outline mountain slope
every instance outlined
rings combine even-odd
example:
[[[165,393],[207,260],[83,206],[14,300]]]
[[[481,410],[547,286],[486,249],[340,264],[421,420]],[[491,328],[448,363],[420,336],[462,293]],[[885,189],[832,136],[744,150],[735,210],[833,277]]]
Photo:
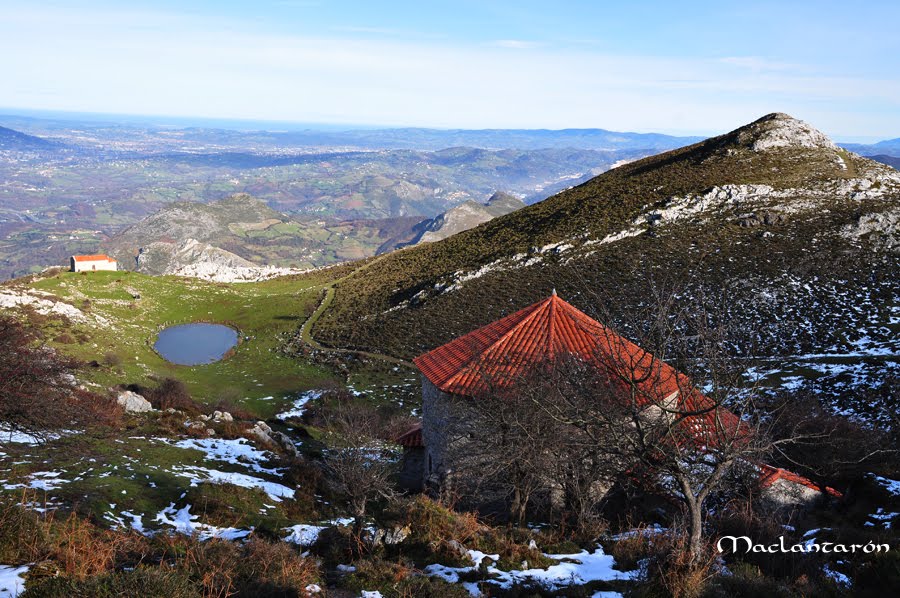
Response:
[[[486,222],[492,219],[525,207],[525,203],[516,197],[502,192],[497,192],[484,204],[469,200],[444,212],[433,218],[424,220],[418,223],[399,237],[389,240],[378,249],[377,254],[385,253],[396,249],[421,243],[438,241]]]
[[[772,114],[730,133],[690,146],[624,165],[544,201],[439,242],[397,251],[337,285],[333,306],[322,316],[314,332],[319,340],[335,345],[374,349],[405,357],[415,355],[545,296],[553,286],[579,307],[591,311],[595,289],[609,296],[605,308],[624,317],[636,313],[661,280],[674,280],[729,293],[730,317],[752,333],[760,355],[897,350],[898,261],[896,219],[900,205],[900,172],[840,149],[812,127],[783,114]]]
[[[0,126],[0,150],[26,151],[43,150],[51,150],[59,147],[58,143],[43,138],[30,135],[11,129]]]

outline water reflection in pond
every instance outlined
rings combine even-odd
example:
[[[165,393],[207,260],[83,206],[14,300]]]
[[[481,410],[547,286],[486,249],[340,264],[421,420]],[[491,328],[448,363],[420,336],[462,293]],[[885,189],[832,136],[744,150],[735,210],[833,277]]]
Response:
[[[238,332],[232,328],[221,324],[197,323],[193,323],[169,327],[160,332],[154,345],[155,350],[169,362],[181,365],[197,365],[213,363],[220,360],[238,341]]]

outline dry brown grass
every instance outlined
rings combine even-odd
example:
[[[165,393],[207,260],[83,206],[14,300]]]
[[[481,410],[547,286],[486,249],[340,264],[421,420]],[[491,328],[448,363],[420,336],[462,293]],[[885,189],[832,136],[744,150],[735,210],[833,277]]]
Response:
[[[305,596],[307,585],[320,582],[319,566],[314,560],[305,558],[291,545],[252,537],[243,544],[217,539],[202,542],[182,535],[161,533],[149,538],[132,531],[110,530],[101,528],[73,513],[60,520],[50,514],[45,516],[20,505],[20,497],[0,503],[0,562],[7,564],[39,563],[46,580],[36,579],[29,583],[29,596],[92,595],[101,588],[107,593],[112,588],[137,588],[149,584],[154,587],[180,587],[178,595],[195,595],[207,598],[223,598],[236,594],[251,596]],[[33,491],[27,491],[21,498],[22,503],[34,501]]]
[[[113,570],[118,562],[125,560],[133,561],[136,555],[138,562],[151,551],[147,538],[134,532],[114,531],[99,528],[73,513],[66,519],[55,526],[53,520],[46,520],[44,524],[50,528],[51,546],[48,557],[59,565],[61,573],[69,577],[81,579]]]

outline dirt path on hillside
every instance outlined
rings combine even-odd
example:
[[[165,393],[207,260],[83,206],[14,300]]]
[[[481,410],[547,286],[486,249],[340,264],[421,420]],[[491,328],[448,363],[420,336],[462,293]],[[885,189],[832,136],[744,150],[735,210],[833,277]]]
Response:
[[[319,319],[332,304],[336,293],[336,286],[342,282],[374,265],[386,257],[385,255],[368,262],[345,276],[324,285],[325,295],[315,310],[300,328],[300,340],[313,349],[336,354],[351,354],[380,360],[408,367],[415,367],[412,363],[392,356],[367,351],[328,347],[318,342],[312,335],[312,330],[315,324]]]

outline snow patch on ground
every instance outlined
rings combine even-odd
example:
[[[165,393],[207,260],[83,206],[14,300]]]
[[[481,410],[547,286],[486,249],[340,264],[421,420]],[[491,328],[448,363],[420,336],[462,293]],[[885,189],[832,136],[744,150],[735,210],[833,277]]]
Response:
[[[45,434],[41,437],[18,431],[15,431],[4,425],[0,424],[0,444],[13,444],[11,443],[30,445],[32,446],[41,444],[48,440],[54,440],[59,438],[59,434]]]
[[[202,451],[207,459],[246,467],[253,472],[271,475],[280,475],[280,469],[262,467],[261,463],[267,462],[274,458],[273,454],[267,451],[256,449],[247,439],[220,439],[214,438],[196,439],[192,438],[173,442],[164,438],[158,438],[154,440],[184,449],[192,449]]]
[[[353,518],[339,518],[329,521],[327,521],[320,525],[312,524],[298,524],[283,529],[289,534],[283,538],[283,541],[296,544],[302,546],[308,546],[314,544],[317,540],[320,533],[329,527],[338,526],[347,526],[353,523]]]
[[[628,580],[634,578],[637,572],[622,572],[614,569],[615,562],[613,557],[604,553],[599,546],[594,552],[583,551],[573,554],[546,554],[546,556],[560,562],[545,569],[536,568],[520,570],[503,571],[490,564],[485,569],[489,577],[486,581],[503,589],[510,589],[516,584],[524,584],[535,585],[547,591],[557,591],[566,587],[583,585],[590,582],[599,581]],[[468,567],[450,567],[434,563],[424,569],[427,574],[440,577],[450,583],[459,583],[461,574],[471,574],[479,570],[486,558],[495,561],[499,560],[499,555],[491,555],[475,550],[469,550],[469,555],[475,565]]]
[[[900,513],[894,512],[887,512],[883,507],[879,507],[876,513],[869,515],[869,518],[878,522],[886,529],[891,529],[893,520],[900,517]],[[866,522],[865,526],[874,526],[875,524],[871,522]]]
[[[317,541],[319,534],[327,527],[308,524],[298,524],[284,529],[290,533],[282,539],[283,541],[303,546],[309,546],[313,544]]]
[[[298,418],[302,417],[305,411],[305,406],[309,401],[317,399],[327,391],[316,389],[303,392],[293,403],[292,408],[277,415],[277,419],[286,420],[292,418]]]
[[[893,480],[883,477],[872,474],[870,474],[875,480],[877,482],[889,492],[895,496],[900,496],[900,481]]]
[[[6,484],[2,487],[9,490],[13,489],[28,488],[46,491],[51,491],[60,488],[62,484],[68,483],[70,481],[59,477],[61,472],[41,471],[30,473],[28,479],[28,483],[10,484]]]
[[[218,538],[226,540],[235,540],[247,537],[253,529],[222,528],[197,521],[198,516],[190,514],[191,504],[177,510],[173,502],[156,516],[155,521],[173,527],[175,531],[187,535],[197,535],[201,541],[213,538]]]
[[[13,598],[24,591],[25,575],[29,571],[29,566],[12,567],[12,566],[0,565],[0,598]]]
[[[845,587],[849,587],[852,585],[850,580],[848,576],[840,572],[836,571],[832,569],[826,564],[823,568],[823,573],[828,577],[834,580],[836,583]]]
[[[294,498],[294,490],[283,485],[245,474],[233,472],[226,472],[199,466],[176,466],[171,469],[173,474],[189,478],[192,487],[204,482],[215,483],[228,483],[247,488],[258,488],[266,492],[273,501],[279,502],[284,498]]]

